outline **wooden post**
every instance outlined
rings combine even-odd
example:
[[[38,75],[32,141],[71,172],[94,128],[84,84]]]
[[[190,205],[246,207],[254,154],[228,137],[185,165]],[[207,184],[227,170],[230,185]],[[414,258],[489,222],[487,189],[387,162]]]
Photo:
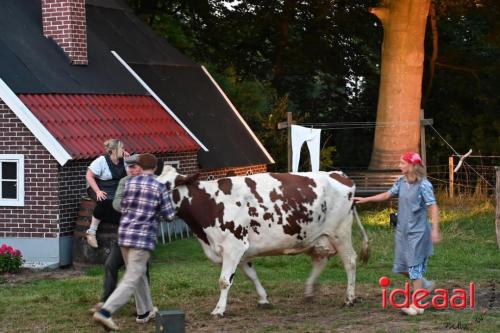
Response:
[[[427,168],[426,157],[426,147],[425,130],[425,126],[429,125],[433,125],[433,120],[432,118],[428,119],[425,119],[424,114],[424,109],[421,109],[420,118],[420,152],[424,166]]]
[[[450,156],[449,159],[449,192],[450,198],[453,198],[454,196],[454,163],[453,156]]]
[[[292,112],[287,112],[287,129],[288,135],[287,144],[287,148],[288,168],[288,172],[291,172],[292,170],[292,151],[291,134],[292,116]]]
[[[421,143],[420,151],[423,163],[425,167],[427,167],[426,158],[426,149],[425,130],[425,125],[423,122],[425,118],[424,115],[424,109],[421,109],[420,120],[421,120],[420,131],[420,145]]]
[[[496,230],[497,244],[500,250],[500,167],[496,166],[498,167],[495,167],[496,171]]]

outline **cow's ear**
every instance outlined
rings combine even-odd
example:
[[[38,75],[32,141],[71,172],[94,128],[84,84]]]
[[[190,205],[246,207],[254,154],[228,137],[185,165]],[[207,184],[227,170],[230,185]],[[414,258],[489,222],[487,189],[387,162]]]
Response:
[[[197,173],[190,176],[180,176],[176,177],[175,182],[175,187],[177,187],[183,185],[187,185],[197,181],[200,176],[200,173]]]

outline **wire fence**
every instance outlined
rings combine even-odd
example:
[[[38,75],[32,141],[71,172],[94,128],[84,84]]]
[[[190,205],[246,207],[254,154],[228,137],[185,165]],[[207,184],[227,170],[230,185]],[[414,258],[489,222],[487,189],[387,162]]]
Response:
[[[451,156],[449,165],[431,165],[427,167],[428,178],[439,191],[445,191],[452,196],[455,194],[460,195],[474,195],[489,196],[496,194],[496,173],[495,166],[500,165],[500,156],[474,156],[470,158],[455,172],[452,171],[456,166],[459,160],[458,156]]]
[[[176,218],[176,219],[170,222],[164,221],[161,222],[158,229],[158,240],[162,242],[163,244],[170,243],[176,240],[185,239],[189,238],[193,236],[193,234],[188,225],[180,218]]]

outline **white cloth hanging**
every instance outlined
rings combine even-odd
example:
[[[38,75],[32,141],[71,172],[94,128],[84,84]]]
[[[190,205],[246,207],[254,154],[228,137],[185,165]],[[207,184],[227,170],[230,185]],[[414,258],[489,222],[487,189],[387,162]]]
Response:
[[[319,171],[320,153],[320,143],[321,129],[308,128],[296,125],[292,125],[291,128],[292,152],[292,171],[297,173],[299,164],[301,148],[304,142],[305,141],[309,150],[311,162],[312,171],[315,172]]]

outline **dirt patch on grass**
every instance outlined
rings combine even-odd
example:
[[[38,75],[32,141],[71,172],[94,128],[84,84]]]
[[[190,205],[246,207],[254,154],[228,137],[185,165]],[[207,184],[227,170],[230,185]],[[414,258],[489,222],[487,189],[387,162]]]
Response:
[[[273,309],[259,309],[256,305],[256,296],[251,294],[245,295],[238,295],[230,298],[225,318],[212,318],[209,314],[216,303],[216,299],[196,299],[196,308],[189,308],[186,314],[188,332],[331,332],[341,332],[410,331],[417,328],[429,331],[441,331],[443,326],[432,321],[420,321],[415,318],[409,318],[394,309],[380,309],[380,292],[358,287],[358,296],[362,299],[352,307],[343,307],[344,289],[336,286],[324,285],[319,288],[314,302],[310,303],[305,301],[300,290],[295,289],[283,290],[282,295],[273,296],[269,299],[273,304]]]
[[[42,269],[36,269],[22,268],[19,272],[15,274],[11,274],[7,273],[0,275],[0,283],[7,284],[19,284],[28,283],[36,280],[49,279],[63,279],[71,277],[75,277],[84,275],[84,272],[72,268]]]
[[[478,291],[477,305],[476,310],[440,310],[428,309],[422,316],[408,317],[395,308],[381,309],[381,291],[369,289],[365,286],[357,286],[357,295],[362,299],[352,307],[342,307],[345,292],[345,288],[333,285],[324,285],[320,287],[313,303],[304,302],[301,288],[293,288],[281,290],[280,295],[270,295],[270,300],[273,304],[273,309],[258,309],[256,302],[256,296],[251,293],[244,294],[238,293],[230,297],[225,318],[211,318],[210,313],[216,303],[217,298],[209,298],[196,299],[194,303],[186,308],[187,332],[308,332],[312,333],[321,332],[407,332],[424,330],[430,332],[457,332],[457,324],[461,321],[465,323],[471,320],[484,309],[491,296],[488,289],[489,285],[485,283]],[[468,328],[473,331],[483,324],[475,323]],[[499,312],[498,308],[490,307],[490,311]],[[455,287],[451,284],[442,287],[447,289]]]
[[[463,331],[466,324],[468,331],[495,331],[495,322],[500,316],[500,296],[496,290],[497,285],[492,281],[484,281],[476,286],[477,311],[467,310],[460,311],[428,309],[422,316],[409,317],[392,308],[381,309],[381,291],[366,284],[357,284],[357,293],[359,300],[354,307],[342,307],[345,293],[345,285],[328,283],[318,286],[314,303],[306,302],[303,297],[303,285],[298,283],[268,287],[269,299],[274,306],[269,309],[261,309],[257,307],[257,297],[254,291],[236,286],[232,287],[225,318],[213,318],[210,314],[217,302],[218,292],[183,299],[182,303],[174,306],[166,306],[171,300],[157,295],[154,299],[156,305],[162,310],[174,307],[183,309],[186,313],[186,332],[247,332],[256,333],[275,332],[308,333],[331,332],[413,332],[421,331],[434,332],[454,332]],[[81,276],[83,272],[71,269],[58,269],[49,271],[31,270],[23,270],[20,274],[4,276],[5,283],[20,284],[42,279],[64,279]],[[154,332],[154,322],[143,325],[136,324],[134,318],[135,307],[130,303],[113,317],[124,332]],[[102,332],[85,312],[81,311],[75,316],[74,331],[83,332]],[[31,332],[55,325],[37,321],[30,326]],[[439,286],[448,290],[463,286],[448,280]],[[474,321],[484,308],[488,308],[488,312],[481,321]],[[16,326],[3,328],[8,332],[18,332]]]

